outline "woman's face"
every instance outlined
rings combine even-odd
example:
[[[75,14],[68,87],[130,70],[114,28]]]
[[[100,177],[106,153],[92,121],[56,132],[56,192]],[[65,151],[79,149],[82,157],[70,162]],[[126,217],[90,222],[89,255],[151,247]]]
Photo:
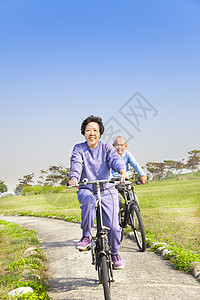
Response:
[[[86,126],[84,135],[88,145],[91,149],[95,148],[97,145],[100,137],[99,124],[95,122],[89,122]]]

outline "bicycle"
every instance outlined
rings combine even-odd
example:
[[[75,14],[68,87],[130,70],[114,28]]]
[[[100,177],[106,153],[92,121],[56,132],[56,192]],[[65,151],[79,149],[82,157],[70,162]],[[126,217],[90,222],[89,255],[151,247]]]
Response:
[[[125,204],[120,201],[119,222],[119,223],[122,229],[121,241],[123,240],[124,230],[124,228],[128,227],[128,225],[130,225],[134,233],[135,238],[139,249],[143,253],[146,249],[146,240],[143,222],[142,220],[138,199],[133,186],[135,184],[141,184],[141,180],[137,180],[133,182],[129,181],[124,181],[126,182],[122,184],[118,182],[115,186],[120,194],[121,194],[125,201]],[[120,180],[118,179],[114,179],[115,182]]]
[[[111,283],[114,282],[113,273],[112,260],[111,255],[111,251],[110,247],[108,243],[108,233],[107,231],[111,229],[106,227],[103,224],[102,212],[101,199],[101,192],[104,183],[113,183],[113,180],[103,180],[89,181],[86,179],[84,179],[83,182],[79,182],[78,186],[82,186],[88,184],[92,184],[94,192],[96,196],[96,224],[97,222],[96,231],[96,235],[91,237],[91,246],[92,264],[95,265],[95,268],[98,273],[99,283],[103,285],[104,295],[105,300],[111,300],[111,295],[110,291]]]

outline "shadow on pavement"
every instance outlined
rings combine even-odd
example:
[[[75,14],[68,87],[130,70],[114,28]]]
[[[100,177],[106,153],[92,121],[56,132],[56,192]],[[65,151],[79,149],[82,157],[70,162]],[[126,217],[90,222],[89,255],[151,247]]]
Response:
[[[44,248],[52,248],[67,247],[75,246],[77,242],[77,240],[68,240],[66,241],[60,241],[48,242],[44,243],[46,242],[42,242],[43,249]]]
[[[98,281],[94,279],[88,278],[78,278],[68,277],[64,278],[58,278],[55,280],[49,280],[48,283],[51,287],[51,288],[49,291],[49,292],[58,293],[68,292],[73,290],[77,290],[81,287],[95,287],[99,286]]]

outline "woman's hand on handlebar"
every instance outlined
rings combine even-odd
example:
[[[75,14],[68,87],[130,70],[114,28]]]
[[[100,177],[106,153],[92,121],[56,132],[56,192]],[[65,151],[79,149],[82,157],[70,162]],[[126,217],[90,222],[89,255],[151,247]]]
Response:
[[[120,171],[120,175],[119,178],[122,184],[123,183],[126,181],[124,180],[128,178],[128,177],[125,169],[121,169]]]
[[[69,180],[69,186],[77,186],[79,183],[77,179],[71,179],[73,180]]]

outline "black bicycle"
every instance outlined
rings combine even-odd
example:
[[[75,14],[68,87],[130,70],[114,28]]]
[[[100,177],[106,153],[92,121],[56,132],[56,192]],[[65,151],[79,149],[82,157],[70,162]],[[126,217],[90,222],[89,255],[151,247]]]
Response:
[[[122,185],[119,180],[120,179],[115,179],[116,183],[117,181],[119,182],[115,186],[120,194],[121,194],[125,201],[124,203],[120,200],[119,207],[120,205],[119,218],[119,223],[122,229],[121,241],[122,241],[124,232],[124,228],[131,226],[132,230],[133,230],[136,241],[140,251],[143,252],[146,250],[146,240],[144,227],[140,211],[138,198],[134,190],[133,184],[141,184],[141,180],[137,180],[133,182],[129,181],[125,181]]]
[[[91,237],[91,244],[92,264],[95,265],[95,268],[98,273],[99,283],[103,285],[104,295],[105,300],[111,300],[111,294],[110,290],[111,284],[114,281],[113,276],[113,268],[112,264],[111,251],[110,247],[108,243],[108,231],[110,228],[105,227],[103,224],[102,212],[101,197],[101,191],[103,188],[103,184],[114,181],[108,180],[103,180],[89,181],[85,179],[77,185],[82,186],[88,184],[92,184],[94,193],[96,196],[96,222],[97,226],[96,235]]]

